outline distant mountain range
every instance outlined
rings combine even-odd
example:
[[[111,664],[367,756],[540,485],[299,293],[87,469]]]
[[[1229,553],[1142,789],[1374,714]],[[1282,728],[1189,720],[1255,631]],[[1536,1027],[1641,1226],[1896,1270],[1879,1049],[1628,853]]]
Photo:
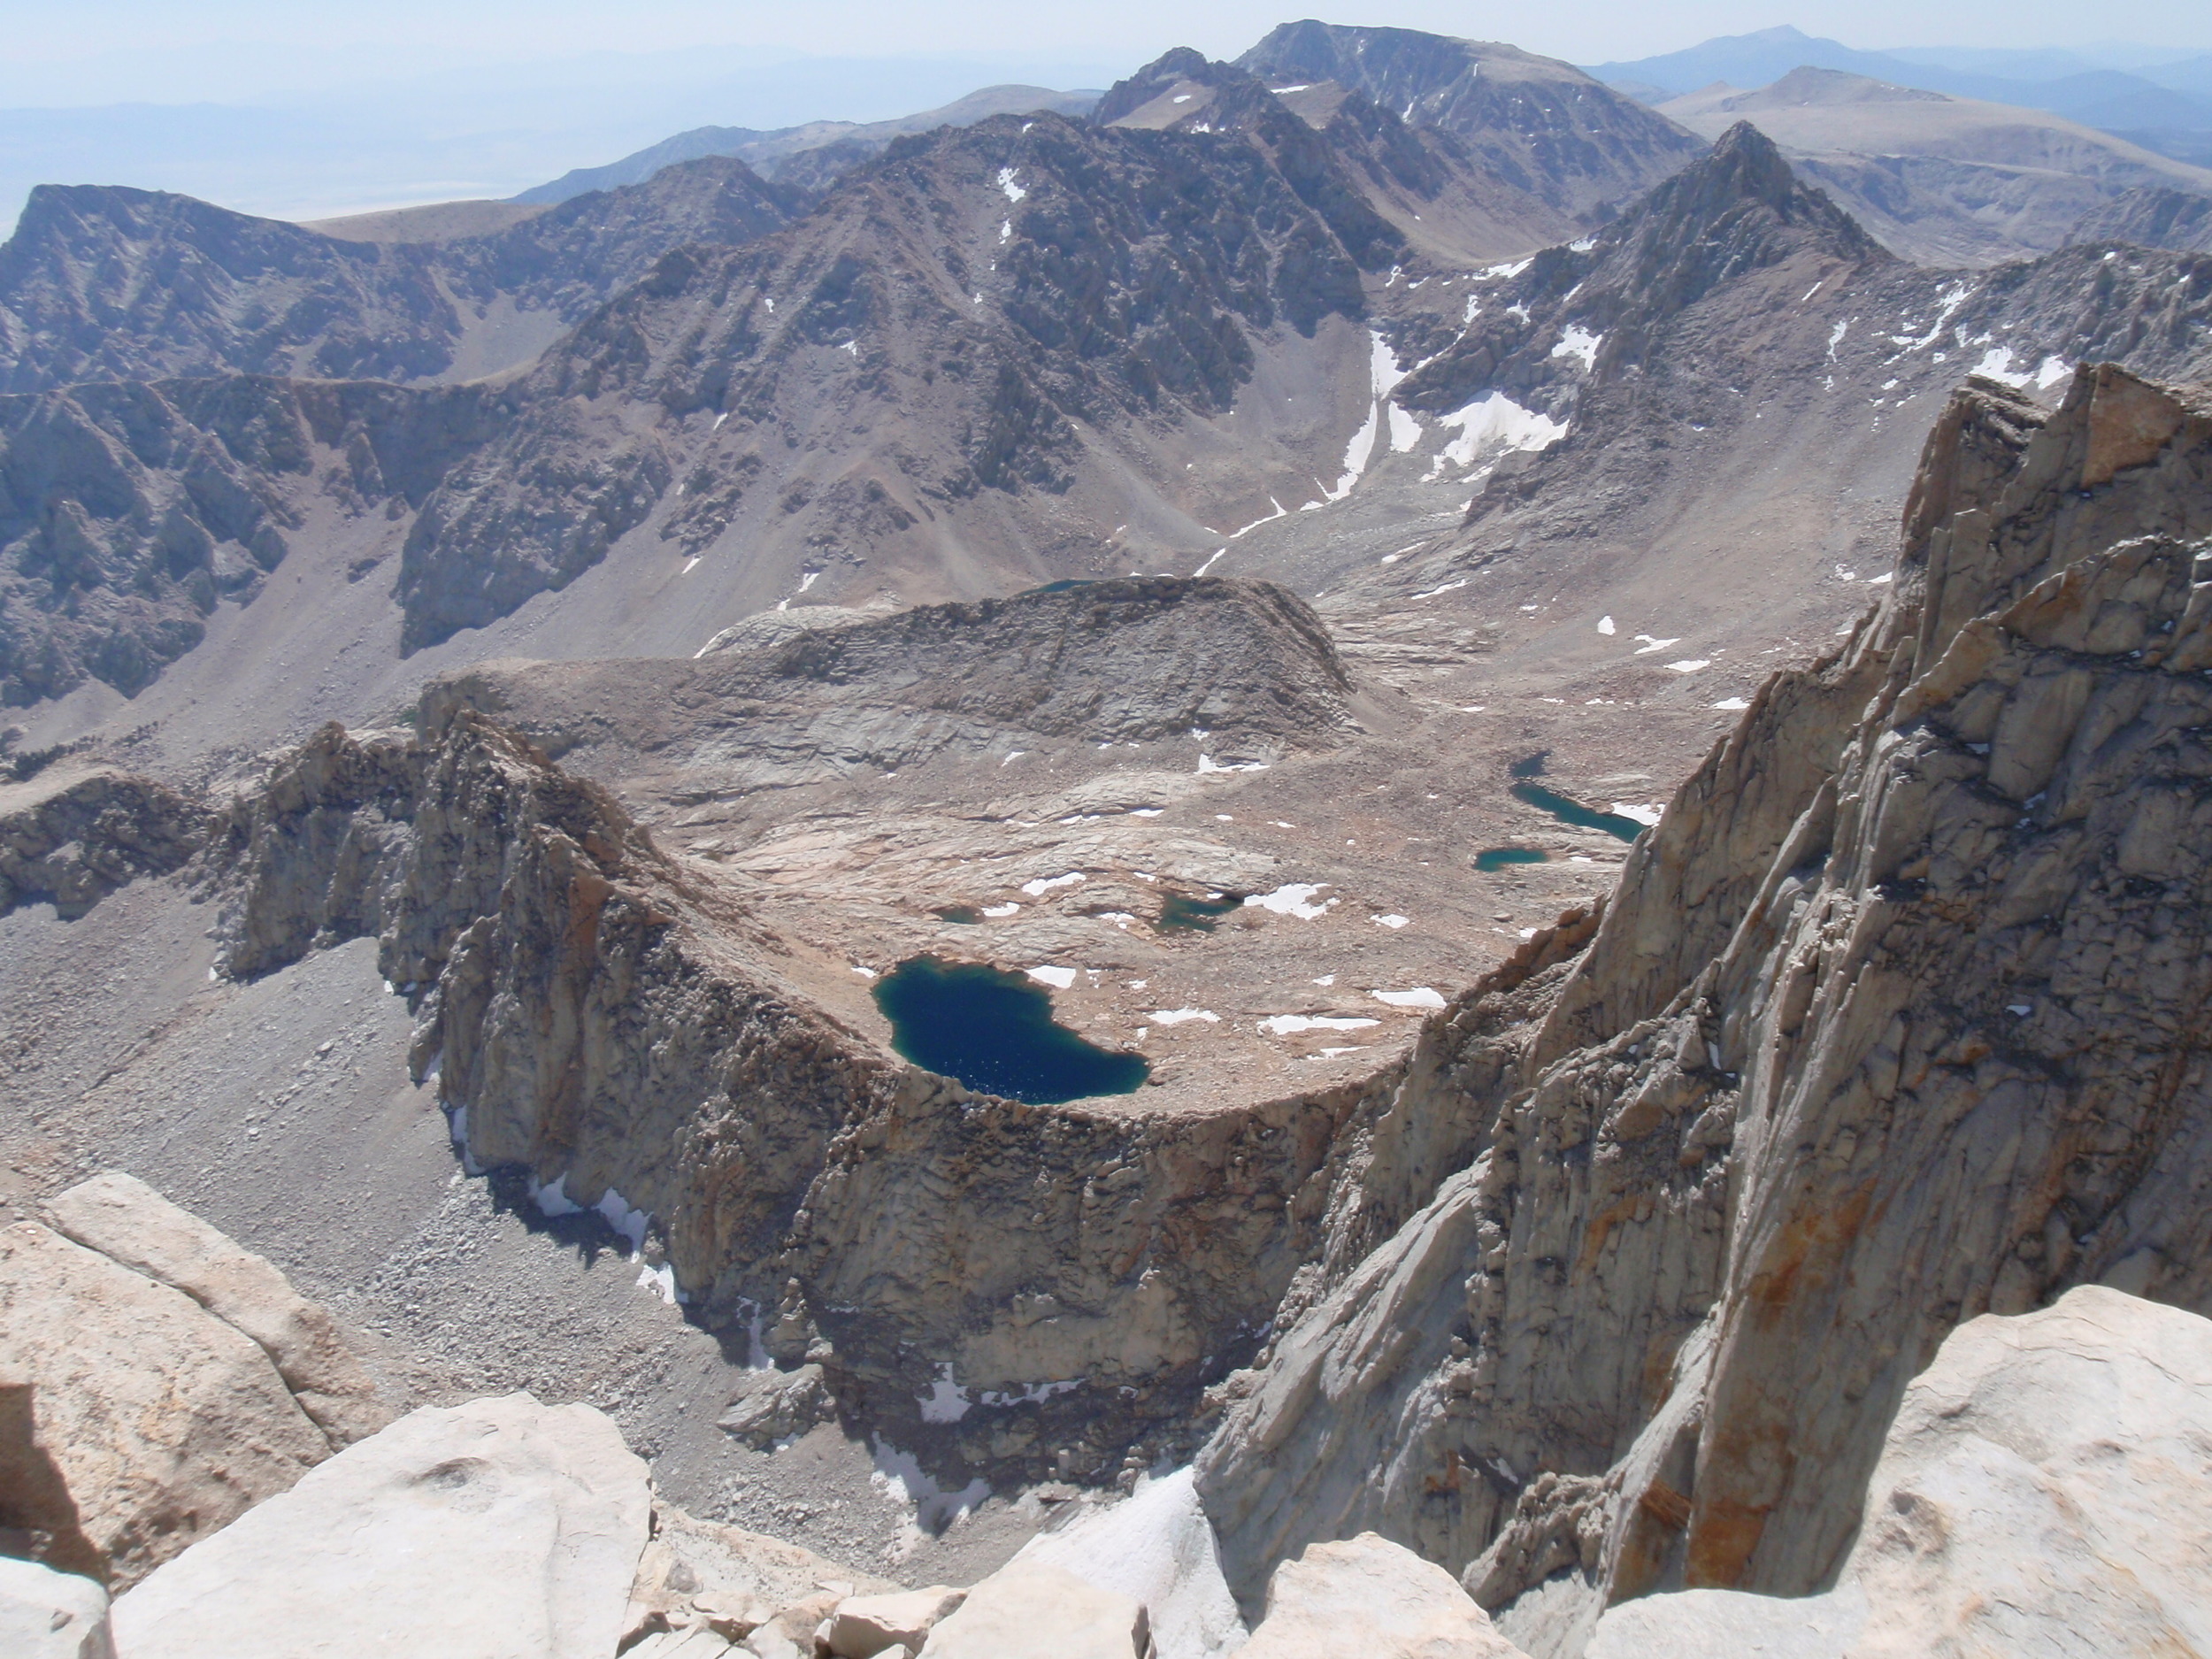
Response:
[[[1102,96],[1096,90],[1061,91],[1025,85],[995,85],[979,90],[942,107],[904,117],[870,123],[824,120],[768,130],[708,126],[686,131],[604,165],[577,169],[510,198],[517,204],[557,204],[589,191],[641,182],[672,164],[709,157],[732,157],[744,161],[766,179],[780,179],[788,169],[818,184],[843,166],[877,153],[896,137],[946,126],[966,127],[997,114],[1045,111],[1077,117],[1086,115]],[[811,157],[814,165],[796,162],[801,156]]]
[[[1718,37],[1673,53],[1590,66],[1594,77],[1655,104],[1723,83],[1740,90],[1765,86],[1801,66],[1844,72],[1896,85],[2049,111],[2093,127],[2125,134],[2139,144],[2183,159],[2199,162],[2212,144],[2212,54],[2126,71],[2095,65],[2062,53],[2008,54],[1867,51],[1786,26],[1742,35]]]

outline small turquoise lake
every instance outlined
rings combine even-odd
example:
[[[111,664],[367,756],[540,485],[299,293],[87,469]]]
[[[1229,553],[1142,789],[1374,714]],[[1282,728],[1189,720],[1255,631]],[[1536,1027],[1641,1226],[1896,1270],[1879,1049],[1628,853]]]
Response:
[[[1087,1097],[1133,1092],[1144,1084],[1150,1070],[1142,1056],[1102,1048],[1054,1020],[1050,995],[1026,977],[982,964],[953,963],[922,955],[902,962],[872,987],[876,1004],[893,1025],[893,1048],[913,1064],[957,1080],[971,1088],[1034,1104],[1057,1103]]]
[[[1517,780],[1509,791],[1516,799],[1544,811],[1571,826],[1602,832],[1627,842],[1633,842],[1647,826],[1620,814],[1599,811],[1532,781],[1542,774],[1548,750],[1540,752],[1512,765],[1509,771]],[[1524,860],[1507,860],[1503,862],[1527,862]]]

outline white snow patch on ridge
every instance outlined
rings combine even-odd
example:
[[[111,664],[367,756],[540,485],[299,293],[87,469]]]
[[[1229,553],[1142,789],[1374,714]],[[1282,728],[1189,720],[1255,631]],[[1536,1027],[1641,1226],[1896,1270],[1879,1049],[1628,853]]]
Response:
[[[1603,336],[1591,333],[1578,325],[1570,325],[1565,329],[1561,339],[1553,348],[1549,355],[1554,358],[1571,356],[1580,358],[1586,372],[1594,369],[1595,355],[1602,343]]]
[[[1022,885],[1021,891],[1032,896],[1041,896],[1048,892],[1082,882],[1086,879],[1081,872],[1070,872],[1057,877],[1036,879]]]
[[[1525,408],[1502,393],[1494,391],[1440,419],[1440,425],[1457,429],[1461,435],[1446,444],[1440,457],[1463,468],[1472,465],[1479,454],[1491,449],[1542,451],[1567,435],[1567,424]]]
[[[1018,183],[1016,169],[1009,165],[999,170],[997,176],[997,182],[1010,201],[1017,204],[1025,198],[1027,188]]]

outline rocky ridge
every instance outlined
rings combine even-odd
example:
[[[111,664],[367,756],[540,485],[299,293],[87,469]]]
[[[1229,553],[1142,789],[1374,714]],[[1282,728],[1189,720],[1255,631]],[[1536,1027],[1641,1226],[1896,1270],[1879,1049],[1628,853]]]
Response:
[[[89,381],[164,380],[221,373],[411,382],[472,378],[521,364],[680,244],[742,242],[790,221],[803,206],[798,192],[764,182],[737,159],[710,157],[664,170],[644,183],[585,195],[495,233],[416,243],[345,240],[288,222],[259,219],[180,196],[101,185],[35,188],[14,233],[0,249],[0,393],[36,393]]]
[[[1485,1087],[1406,1087],[1391,1114],[1460,1123],[1471,1156],[1379,1249],[1323,1257],[1327,1299],[1285,1311],[1271,1362],[1226,1388],[1229,1418],[1198,1464],[1232,1580],[1245,1586],[1302,1540],[1371,1526],[1452,1566],[1494,1608],[1541,1586],[1579,1630],[1607,1603],[1680,1585],[1803,1594],[1833,1577],[1895,1402],[1955,1324],[2097,1281],[2203,1307],[2201,1219],[2183,1195],[2202,1177],[2200,988],[2194,979],[2203,876],[2190,833],[2206,646],[2195,549],[2207,534],[2212,416],[2193,398],[2103,367],[2082,375],[2055,417],[1993,387],[1961,395],[1930,442],[1892,592],[1836,655],[1774,679],[1633,853],[1602,926],[1540,1019],[1479,1043]],[[1435,1018],[1434,1042],[1485,1015],[1473,997]]]

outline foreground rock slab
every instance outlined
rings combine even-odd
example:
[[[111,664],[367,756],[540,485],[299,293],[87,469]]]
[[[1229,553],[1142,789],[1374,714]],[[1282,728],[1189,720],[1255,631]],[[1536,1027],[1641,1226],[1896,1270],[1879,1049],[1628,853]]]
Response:
[[[934,1626],[918,1659],[1145,1659],[1150,1646],[1146,1609],[1133,1598],[1098,1588],[1059,1568],[1017,1562],[976,1586],[958,1609]]]
[[[134,1659],[306,1659],[319,1655],[438,1655],[443,1659],[604,1659],[615,1651],[649,1525],[648,1472],[606,1416],[581,1403],[551,1408],[518,1393],[451,1408],[424,1408],[325,1463],[294,1486],[197,1545],[119,1600],[113,1612],[119,1648]]]
[[[1349,1540],[1312,1544],[1297,1559],[1279,1564],[1269,1584],[1266,1615],[1242,1651],[1250,1659],[1334,1659],[1354,1642],[1363,1659],[1525,1659],[1523,1651],[1494,1630],[1487,1616],[1448,1571],[1371,1532]]]
[[[13,1659],[115,1659],[106,1593],[90,1578],[56,1571],[33,1562],[0,1557],[0,1652]]]
[[[1860,1537],[1836,1591],[1797,1601],[1713,1590],[1657,1595],[1610,1609],[1597,1625],[1588,1659],[1671,1659],[1726,1652],[1816,1659],[1879,1655],[2182,1654],[2212,1652],[2212,1320],[2100,1286],[2082,1286],[2043,1311],[2011,1317],[1985,1316],[1959,1327],[1907,1393],[1867,1495]]]
[[[31,1534],[31,1551],[55,1565],[127,1586],[267,1497],[282,1492],[330,1453],[326,1435],[301,1411],[262,1348],[193,1301],[34,1222],[0,1228],[0,1391],[9,1397],[0,1415],[0,1496],[10,1510],[8,1524]]]
[[[347,1345],[330,1311],[296,1291],[280,1270],[131,1175],[111,1171],[59,1194],[50,1207],[58,1228],[77,1242],[182,1293],[250,1338],[264,1349],[303,1409],[325,1432],[335,1450],[373,1433],[391,1420],[366,1372]]]

